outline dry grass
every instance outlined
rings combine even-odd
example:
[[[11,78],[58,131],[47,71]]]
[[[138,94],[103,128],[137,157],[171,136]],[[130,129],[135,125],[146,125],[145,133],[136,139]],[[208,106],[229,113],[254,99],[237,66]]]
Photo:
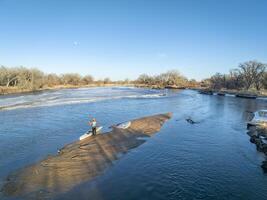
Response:
[[[68,89],[72,89],[79,88],[85,87],[83,88],[89,87],[87,88],[94,87],[106,87],[123,86],[134,86],[134,84],[127,84],[109,83],[105,83],[107,84],[101,83],[92,83],[94,84],[84,85],[64,85],[48,86],[38,89],[25,89],[18,87],[6,87],[0,86],[0,95],[11,94],[27,93],[34,92],[42,91],[47,90]]]

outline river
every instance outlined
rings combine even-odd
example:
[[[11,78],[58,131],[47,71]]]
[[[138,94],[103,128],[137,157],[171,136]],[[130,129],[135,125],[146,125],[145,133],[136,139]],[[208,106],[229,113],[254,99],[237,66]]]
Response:
[[[45,158],[48,154],[56,154],[57,150],[65,145],[78,139],[88,128],[88,116],[96,118],[106,132],[110,125],[145,116],[161,113],[172,112],[173,116],[169,121],[165,123],[161,131],[150,138],[144,144],[124,155],[101,175],[89,182],[84,183],[57,197],[59,199],[213,199],[250,199],[267,200],[267,175],[263,173],[260,165],[265,158],[263,154],[256,151],[255,145],[249,142],[249,137],[246,133],[246,120],[250,111],[266,108],[267,104],[266,100],[241,99],[230,96],[203,95],[191,90],[153,90],[138,88],[116,87],[112,88],[92,88],[68,89],[30,94],[0,96],[0,186],[4,183],[5,177],[10,173],[27,165]],[[198,123],[192,124],[188,123],[185,119],[189,117]],[[0,195],[0,199],[15,199],[6,197]]]

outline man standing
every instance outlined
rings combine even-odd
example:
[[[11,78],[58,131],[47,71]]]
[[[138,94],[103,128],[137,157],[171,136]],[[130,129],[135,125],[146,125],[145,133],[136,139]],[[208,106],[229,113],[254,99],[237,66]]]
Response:
[[[93,118],[92,121],[89,122],[89,126],[90,124],[92,128],[92,135],[96,135],[96,131],[97,123],[95,118]]]

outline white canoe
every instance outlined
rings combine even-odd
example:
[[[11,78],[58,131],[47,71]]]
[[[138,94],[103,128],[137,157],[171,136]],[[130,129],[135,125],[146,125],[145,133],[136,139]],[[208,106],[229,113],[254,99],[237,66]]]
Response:
[[[130,127],[131,123],[130,120],[129,122],[125,122],[117,125],[116,128],[122,129],[126,129]]]
[[[84,134],[80,136],[79,140],[82,140],[88,137],[92,136],[92,131],[91,130],[89,131]],[[101,126],[102,127],[97,127],[96,130],[96,134],[99,134],[101,130],[103,127]]]

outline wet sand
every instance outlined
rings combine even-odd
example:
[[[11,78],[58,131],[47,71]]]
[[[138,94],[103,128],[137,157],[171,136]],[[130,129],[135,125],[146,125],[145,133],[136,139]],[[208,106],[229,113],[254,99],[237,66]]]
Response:
[[[39,162],[24,168],[13,173],[8,176],[2,190],[3,194],[9,196],[16,196],[29,199],[48,199],[53,197],[60,193],[63,193],[71,189],[75,186],[83,182],[88,181],[101,174],[106,169],[113,164],[113,161],[117,160],[121,155],[142,144],[146,141],[143,137],[149,137],[160,130],[165,121],[171,118],[171,113],[166,113],[142,118],[131,121],[131,126],[126,130],[113,128],[112,131],[87,138],[81,141],[77,141],[62,148],[59,154],[54,156],[49,156],[45,159]]]

